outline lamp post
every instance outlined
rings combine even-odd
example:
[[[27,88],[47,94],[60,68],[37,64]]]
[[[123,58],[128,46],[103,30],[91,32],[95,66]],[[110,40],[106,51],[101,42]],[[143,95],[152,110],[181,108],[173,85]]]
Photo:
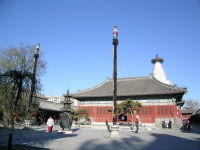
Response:
[[[118,32],[117,27],[115,24],[113,31],[113,42],[112,40],[113,48],[113,126],[111,126],[111,132],[110,136],[113,137],[119,137],[119,126],[117,124],[117,54],[118,38]]]
[[[39,54],[40,44],[37,44],[35,48],[34,58],[34,62],[33,67],[31,78],[32,83],[31,84],[31,89],[29,99],[29,106],[31,106],[33,98],[33,94],[35,90],[35,88],[36,76],[35,78],[36,72],[37,63],[39,56]]]
[[[113,43],[112,41],[113,47],[113,108],[114,106],[113,115],[113,124],[114,126],[117,122],[117,54],[118,38],[118,32],[117,27],[115,24],[113,31]]]

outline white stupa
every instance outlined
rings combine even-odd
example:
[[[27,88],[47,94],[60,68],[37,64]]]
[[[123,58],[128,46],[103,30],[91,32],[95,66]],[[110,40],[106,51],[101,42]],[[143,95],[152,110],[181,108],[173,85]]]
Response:
[[[168,85],[172,85],[172,82],[168,80],[167,79],[165,72],[162,66],[162,64],[164,61],[161,57],[160,59],[158,55],[156,55],[156,57],[151,60],[154,65],[153,73],[153,77],[160,81],[161,82]]]

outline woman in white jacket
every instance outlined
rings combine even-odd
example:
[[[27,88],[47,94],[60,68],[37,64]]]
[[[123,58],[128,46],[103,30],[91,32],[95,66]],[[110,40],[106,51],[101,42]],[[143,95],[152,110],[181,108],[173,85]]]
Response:
[[[52,117],[51,118],[51,115],[47,121],[48,131],[49,133],[52,132],[53,127],[54,123],[54,121]]]

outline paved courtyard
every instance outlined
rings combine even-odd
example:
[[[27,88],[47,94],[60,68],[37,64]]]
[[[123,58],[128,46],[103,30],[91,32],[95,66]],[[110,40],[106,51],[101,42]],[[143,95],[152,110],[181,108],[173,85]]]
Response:
[[[30,129],[17,129],[14,134],[13,143],[16,144],[20,144],[32,146],[41,147],[52,150],[181,150],[200,150],[200,128],[193,129],[191,132],[182,132],[178,129],[160,129],[148,130],[144,128],[140,129],[139,133],[130,132],[130,129],[125,127],[120,128],[120,138],[111,138],[107,129],[103,126],[99,127],[100,126],[87,126],[79,128],[73,126],[73,134],[60,134],[58,131],[60,130],[59,126],[55,126],[53,133],[48,133],[45,124],[39,127],[35,126]],[[7,133],[6,129],[0,128],[0,146],[6,145],[7,140]]]

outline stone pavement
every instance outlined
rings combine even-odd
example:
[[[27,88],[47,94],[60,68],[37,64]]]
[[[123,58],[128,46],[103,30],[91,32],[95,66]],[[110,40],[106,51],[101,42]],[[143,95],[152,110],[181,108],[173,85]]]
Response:
[[[20,144],[32,146],[41,147],[52,150],[170,150],[200,150],[200,128],[193,129],[191,132],[182,132],[177,129],[160,129],[148,130],[144,128],[140,129],[138,134],[131,132],[129,128],[123,127],[120,128],[120,138],[113,138],[109,137],[109,133],[105,126],[97,126],[93,125],[91,126],[73,127],[73,134],[61,134],[57,132],[61,129],[56,125],[54,128],[52,133],[48,133],[46,125],[38,126],[34,126],[30,129],[24,130],[26,129],[17,129],[14,134],[13,143],[16,144]],[[7,141],[7,130],[0,127],[0,146],[5,145]]]

